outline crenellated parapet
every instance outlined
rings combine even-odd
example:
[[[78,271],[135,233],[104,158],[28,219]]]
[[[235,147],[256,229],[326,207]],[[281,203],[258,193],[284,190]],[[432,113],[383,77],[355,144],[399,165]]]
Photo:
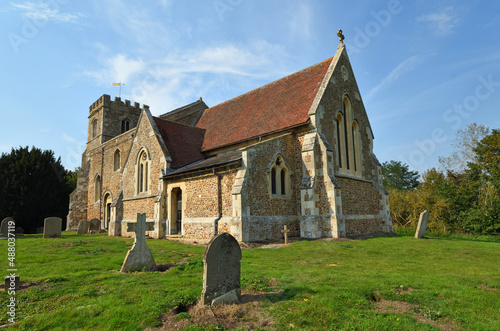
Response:
[[[144,104],[141,108],[141,107],[140,103],[136,102],[130,102],[132,101],[126,99],[122,101],[120,97],[116,97],[112,101],[110,95],[104,94],[89,107],[89,112],[90,114],[102,107],[124,106],[139,110],[139,109],[149,108],[149,106]]]

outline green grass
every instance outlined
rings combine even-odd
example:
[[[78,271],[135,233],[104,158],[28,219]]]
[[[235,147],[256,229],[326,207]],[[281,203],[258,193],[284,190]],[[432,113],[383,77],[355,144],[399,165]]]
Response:
[[[500,330],[500,242],[495,237],[435,237],[417,240],[410,236],[391,236],[358,241],[303,241],[275,249],[244,249],[241,265],[242,289],[281,293],[267,295],[260,309],[273,318],[277,330],[304,329],[433,330],[434,326],[416,321],[415,314],[427,317],[439,323],[452,323],[455,327],[472,330]],[[73,232],[65,232],[61,239],[42,239],[40,235],[30,235],[16,239],[16,265],[22,281],[31,281],[33,285],[17,292],[17,321],[13,328],[32,330],[65,330],[72,329],[135,330],[161,326],[160,316],[177,305],[194,303],[200,296],[202,288],[204,247],[186,245],[163,240],[147,240],[157,264],[169,264],[188,263],[173,268],[168,272],[139,272],[124,274],[118,272],[128,249],[132,246],[133,240],[102,235],[77,235]],[[375,311],[376,299],[402,301],[415,305],[413,313],[380,313]],[[0,324],[7,324],[6,304],[9,297],[6,292],[1,292]],[[7,241],[1,240],[0,244],[3,260],[0,264],[3,270],[7,269]],[[179,318],[189,318],[184,312]]]

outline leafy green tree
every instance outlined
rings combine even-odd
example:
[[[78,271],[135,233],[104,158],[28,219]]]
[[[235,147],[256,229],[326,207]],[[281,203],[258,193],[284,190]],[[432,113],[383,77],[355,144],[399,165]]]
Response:
[[[462,210],[459,218],[465,231],[473,232],[492,233],[496,234],[500,233],[500,130],[494,129],[491,134],[482,139],[474,150],[476,154],[476,162],[470,162],[467,171],[469,194],[473,197],[472,204],[469,208]]]
[[[418,180],[419,176],[418,171],[410,171],[408,165],[400,161],[390,160],[392,161],[387,161],[382,164],[382,168],[383,184],[386,188],[392,188],[396,189],[405,190],[416,188],[419,184]]]
[[[68,183],[67,172],[61,164],[60,158],[56,160],[53,151],[47,150],[43,151],[37,148],[20,147],[12,150],[10,154],[2,153],[0,160],[0,217],[10,216],[14,218],[17,226],[23,227],[26,232],[34,232],[37,227],[43,226],[43,220],[47,217],[53,216],[65,218],[68,212],[69,194],[73,188]]]

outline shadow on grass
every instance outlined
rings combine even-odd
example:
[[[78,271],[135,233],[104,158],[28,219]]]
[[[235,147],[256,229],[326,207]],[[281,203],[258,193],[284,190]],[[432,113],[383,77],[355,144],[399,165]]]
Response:
[[[240,303],[244,304],[247,303],[266,301],[273,303],[284,301],[291,300],[298,296],[301,296],[307,294],[314,294],[317,292],[305,287],[291,287],[283,290],[278,290],[270,292],[262,292],[250,289],[243,290],[240,299]]]

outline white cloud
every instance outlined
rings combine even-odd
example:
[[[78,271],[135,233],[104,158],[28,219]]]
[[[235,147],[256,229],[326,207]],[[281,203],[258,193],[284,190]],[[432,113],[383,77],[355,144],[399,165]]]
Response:
[[[65,133],[63,133],[63,139],[68,142],[71,143],[77,144],[79,142],[76,139],[72,137]]]
[[[288,19],[288,23],[292,39],[293,38],[299,38],[307,40],[310,39],[312,32],[312,23],[314,22],[312,10],[308,3],[302,2],[296,7],[291,7],[290,13]]]
[[[130,2],[119,0],[108,0],[108,1],[95,3],[98,11],[105,13],[106,17],[106,23],[117,33],[121,35],[122,39],[134,44],[139,48],[144,50],[156,47],[163,48],[167,47],[171,42],[171,38],[172,30],[166,28],[166,22],[159,20],[157,14],[149,8],[145,6],[131,6]],[[169,1],[160,1],[160,5],[165,6],[169,5]]]
[[[145,69],[145,65],[141,58],[131,59],[121,53],[102,60],[102,69],[94,71],[85,71],[84,74],[94,78],[100,85],[110,85],[114,82],[121,82],[126,83],[130,81],[134,75],[142,73]]]
[[[423,62],[423,57],[417,56],[412,56],[401,63],[395,68],[385,77],[382,80],[378,85],[371,89],[367,96],[369,98],[373,96],[381,90],[385,89],[399,79],[403,75],[409,72],[415,68],[419,64]]]
[[[436,36],[443,37],[449,35],[459,25],[461,20],[455,12],[453,7],[448,7],[439,12],[431,13],[418,17],[417,21],[421,22],[428,23],[429,27],[433,32]]]
[[[83,72],[86,76],[90,77],[101,85],[110,86],[112,81],[116,81],[120,79],[125,83],[125,87],[122,91],[122,96],[134,102],[149,104],[153,113],[158,114],[193,101],[201,96],[211,105],[226,100],[228,91],[234,91],[237,95],[285,75],[291,71],[286,69],[285,63],[288,56],[283,47],[261,41],[246,45],[244,49],[231,44],[207,48],[200,50],[195,49],[180,51],[174,50],[158,59],[147,59],[135,58],[121,54],[105,57],[100,60],[100,68]]]
[[[57,7],[51,8],[48,3],[42,3],[26,2],[21,4],[11,3],[11,6],[18,10],[25,12],[23,15],[30,19],[35,20],[39,22],[44,22],[53,21],[67,23],[76,23],[81,15],[80,13],[76,15],[67,13],[61,13]]]

